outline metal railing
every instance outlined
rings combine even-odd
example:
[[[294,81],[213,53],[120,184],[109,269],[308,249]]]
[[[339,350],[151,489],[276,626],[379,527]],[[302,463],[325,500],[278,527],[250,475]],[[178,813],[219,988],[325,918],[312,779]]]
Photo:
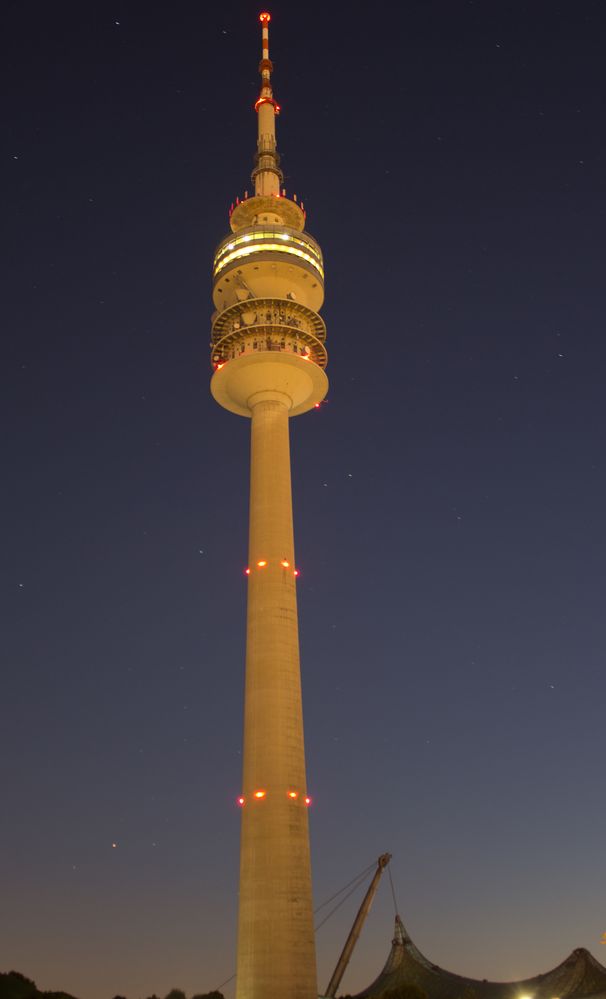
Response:
[[[321,341],[326,340],[326,329],[323,319],[315,312],[295,300],[283,299],[260,299],[250,298],[235,304],[222,311],[215,319],[212,331],[212,343],[216,344],[226,336],[233,333],[241,334],[257,326],[272,334],[281,332],[283,328],[308,334]]]
[[[257,352],[284,352],[300,356],[324,368],[327,363],[327,352],[323,343],[316,337],[307,331],[284,325],[277,326],[264,324],[257,324],[229,332],[213,345],[211,353],[211,363],[215,367],[245,355]]]

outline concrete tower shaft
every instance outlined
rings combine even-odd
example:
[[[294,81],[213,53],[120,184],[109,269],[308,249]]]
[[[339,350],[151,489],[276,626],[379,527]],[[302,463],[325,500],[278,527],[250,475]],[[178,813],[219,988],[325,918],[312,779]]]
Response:
[[[301,690],[289,446],[289,418],[318,405],[327,393],[325,327],[319,312],[324,299],[324,265],[320,246],[304,229],[304,207],[282,191],[275,132],[276,103],[272,93],[268,35],[269,13],[260,14],[262,29],[261,91],[257,102],[258,138],[254,179],[255,195],[237,202],[230,215],[231,231],[216,248],[213,265],[212,367],[211,392],[218,403],[233,413],[251,418],[250,518],[243,767],[239,913],[236,999],[316,999],[317,992]]]
[[[237,998],[247,999],[316,999],[317,994],[302,706],[299,661],[296,586],[290,474],[288,410],[278,399],[264,399],[253,407],[251,445],[250,526],[243,772],[237,974]]]

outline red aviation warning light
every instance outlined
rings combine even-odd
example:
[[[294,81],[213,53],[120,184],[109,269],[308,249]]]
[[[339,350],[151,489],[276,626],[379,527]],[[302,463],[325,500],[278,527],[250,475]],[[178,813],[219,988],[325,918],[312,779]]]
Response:
[[[271,15],[267,12],[263,12],[259,14],[259,19],[262,24],[267,24],[269,23],[271,19]]]
[[[245,798],[242,796],[241,796],[236,800],[238,801],[238,805],[243,806],[245,803]]]
[[[291,791],[293,790],[286,792],[288,793],[288,797],[292,799],[296,799],[298,796],[298,792],[296,791]]]
[[[275,114],[278,115],[280,112],[281,108],[273,98],[267,97],[261,97],[255,102],[254,109],[258,112],[260,106],[267,103],[273,105]]]
[[[264,790],[258,790],[254,792],[254,797],[258,799],[263,799],[266,795],[266,791]]]

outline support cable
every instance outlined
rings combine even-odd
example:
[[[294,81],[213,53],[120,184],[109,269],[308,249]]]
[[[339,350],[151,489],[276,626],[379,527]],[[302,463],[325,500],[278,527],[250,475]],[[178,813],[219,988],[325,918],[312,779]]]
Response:
[[[392,876],[390,867],[388,868],[388,872],[391,891],[394,907],[394,912],[397,917],[398,914],[398,907],[396,899],[395,890]]]
[[[340,889],[329,898],[322,903],[314,910],[314,914],[317,914],[322,909],[329,904],[343,892],[347,890],[351,886],[358,883],[362,879],[371,871],[375,868],[376,864],[372,863],[349,882]]]
[[[215,991],[220,992],[223,987],[224,986],[230,982],[236,977],[236,973],[234,972],[231,976],[219,985]]]
[[[315,926],[315,932],[317,932],[360,886],[368,872],[367,870],[363,876],[359,877],[350,889],[331,911]]]

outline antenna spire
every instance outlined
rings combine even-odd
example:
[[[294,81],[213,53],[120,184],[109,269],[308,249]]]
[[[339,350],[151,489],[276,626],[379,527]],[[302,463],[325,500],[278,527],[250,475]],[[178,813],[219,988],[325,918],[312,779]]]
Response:
[[[275,116],[280,113],[280,108],[274,98],[271,83],[271,73],[274,68],[269,56],[269,24],[271,17],[269,13],[263,12],[259,14],[262,30],[262,56],[259,66],[261,81],[260,95],[255,104],[255,109],[258,115],[258,133],[257,152],[255,158],[255,168],[252,175],[256,195],[274,195],[279,197],[283,176],[279,165],[280,161],[276,141]]]

